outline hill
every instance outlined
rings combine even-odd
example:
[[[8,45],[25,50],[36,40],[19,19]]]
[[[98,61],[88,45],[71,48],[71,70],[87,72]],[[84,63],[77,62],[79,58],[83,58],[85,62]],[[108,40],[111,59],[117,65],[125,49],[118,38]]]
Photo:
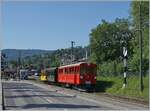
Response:
[[[21,58],[28,57],[30,57],[34,55],[39,55],[48,53],[52,53],[54,51],[50,50],[46,50],[34,49],[5,49],[1,51],[3,52],[2,53],[6,55],[8,61],[12,60],[16,60],[19,56],[19,52],[21,57]]]

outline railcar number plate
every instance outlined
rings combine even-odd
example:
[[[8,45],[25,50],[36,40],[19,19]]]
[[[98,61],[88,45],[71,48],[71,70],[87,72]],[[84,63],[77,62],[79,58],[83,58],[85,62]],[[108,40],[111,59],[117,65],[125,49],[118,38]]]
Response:
[[[91,81],[85,81],[86,84],[91,84]]]

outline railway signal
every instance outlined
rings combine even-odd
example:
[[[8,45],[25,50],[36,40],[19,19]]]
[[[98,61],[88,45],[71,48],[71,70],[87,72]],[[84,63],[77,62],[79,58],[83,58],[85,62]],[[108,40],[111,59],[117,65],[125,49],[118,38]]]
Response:
[[[127,83],[126,77],[127,75],[127,48],[125,47],[123,47],[123,55],[124,61],[123,59],[124,63],[124,77],[123,88],[125,88]]]

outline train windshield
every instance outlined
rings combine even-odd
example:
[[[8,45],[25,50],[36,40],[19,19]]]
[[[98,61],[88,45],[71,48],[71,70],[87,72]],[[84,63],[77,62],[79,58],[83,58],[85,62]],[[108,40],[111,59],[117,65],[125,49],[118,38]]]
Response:
[[[84,66],[82,66],[80,70],[81,74],[96,74],[96,67]]]

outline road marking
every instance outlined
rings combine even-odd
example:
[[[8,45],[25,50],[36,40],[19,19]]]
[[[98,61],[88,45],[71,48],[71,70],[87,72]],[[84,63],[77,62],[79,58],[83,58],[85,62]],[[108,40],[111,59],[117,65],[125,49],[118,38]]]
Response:
[[[44,100],[45,100],[49,103],[53,103],[52,100],[49,99],[44,97],[39,97]],[[33,92],[31,92],[34,94],[38,96],[39,94],[43,94],[41,93]]]
[[[50,103],[53,103],[52,100],[45,98],[44,99]]]
[[[73,97],[76,97],[76,95],[69,94],[64,92],[65,91],[56,91],[61,94],[62,94]]]

